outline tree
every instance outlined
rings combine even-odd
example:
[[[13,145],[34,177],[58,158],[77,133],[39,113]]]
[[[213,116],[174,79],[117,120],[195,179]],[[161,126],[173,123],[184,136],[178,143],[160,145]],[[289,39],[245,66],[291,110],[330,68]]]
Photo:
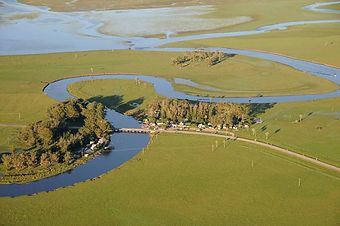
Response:
[[[14,168],[20,170],[29,167],[35,167],[38,165],[45,167],[49,167],[62,161],[70,163],[74,160],[73,155],[70,151],[76,149],[85,142],[87,142],[91,139],[98,139],[102,137],[105,137],[112,132],[112,127],[105,119],[105,108],[103,104],[94,102],[88,104],[88,103],[80,99],[73,99],[68,101],[54,105],[47,110],[47,120],[32,123],[26,127],[18,134],[18,138],[28,145],[30,147],[35,147],[34,151],[26,151],[18,154],[14,152],[10,155],[3,157],[5,168],[8,169]],[[74,121],[83,122],[84,126],[77,131],[69,130],[69,123]],[[11,146],[10,148],[14,150],[15,148]]]
[[[28,153],[26,156],[26,161],[28,166],[31,167],[36,167],[37,165],[37,157],[35,152],[31,153]]]
[[[18,140],[22,141],[27,145],[30,147],[34,146],[37,142],[37,139],[35,133],[35,124],[29,124],[28,126],[23,128],[24,129],[20,131],[18,135]]]
[[[37,131],[36,131],[39,138],[39,143],[46,149],[54,142],[53,135],[53,130],[52,130],[45,125],[42,125],[38,127]]]
[[[47,152],[46,153],[42,153],[40,157],[40,165],[44,167],[49,167],[51,164],[50,154]]]
[[[9,170],[12,169],[13,165],[13,160],[12,155],[7,154],[3,154],[2,157],[3,167],[4,165],[5,170]]]
[[[299,122],[302,122],[303,116],[302,114],[299,114]]]
[[[266,140],[268,140],[269,136],[270,133],[268,132],[265,133]]]
[[[26,160],[25,155],[24,153],[21,153],[13,155],[13,160],[14,168],[18,169],[16,170],[21,170],[27,167],[27,163]]]
[[[16,153],[16,149],[14,145],[12,143],[10,146],[9,144],[9,149],[12,154],[15,154]]]
[[[74,158],[73,157],[72,153],[68,151],[64,154],[64,162],[68,164],[72,163]]]
[[[59,163],[60,157],[58,153],[51,153],[50,155],[50,159],[52,164]]]
[[[256,138],[256,129],[254,128],[252,128],[252,133],[255,138]]]

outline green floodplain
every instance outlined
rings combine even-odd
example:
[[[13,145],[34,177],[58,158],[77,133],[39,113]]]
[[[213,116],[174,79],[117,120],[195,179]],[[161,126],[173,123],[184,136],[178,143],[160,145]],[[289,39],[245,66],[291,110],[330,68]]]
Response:
[[[70,224],[89,225],[204,225],[210,224],[217,225],[231,224],[236,225],[264,224],[273,225],[336,225],[339,219],[339,201],[338,188],[340,184],[339,178],[331,176],[304,166],[257,146],[237,142],[228,144],[226,148],[220,147],[213,152],[210,145],[215,143],[216,138],[195,136],[167,135],[156,136],[148,148],[126,164],[94,181],[89,181],[48,193],[42,193],[31,197],[1,198],[2,215],[2,223],[6,225],[44,225],[53,218],[51,225],[64,225],[66,221]],[[299,188],[299,177],[302,181]],[[223,139],[217,139],[221,144]]]
[[[148,147],[127,163],[95,180],[85,182],[51,192],[13,198],[0,198],[0,225],[45,225],[47,221],[52,225],[112,225],[223,225],[227,224],[234,225],[338,225],[340,221],[339,174],[265,148],[237,141],[229,141],[226,147],[220,146],[212,151],[211,146],[217,143],[222,145],[222,139],[196,135],[161,134],[154,136]],[[289,67],[268,61],[242,56],[236,56],[212,67],[201,64],[180,68],[171,64],[173,58],[181,53],[127,51],[102,51],[21,56],[0,56],[0,152],[7,152],[10,145],[19,145],[16,135],[23,125],[44,119],[47,108],[57,102],[43,94],[42,89],[47,83],[58,79],[80,75],[107,73],[135,73],[162,77],[171,81],[176,77],[188,79],[198,83],[225,90],[221,92],[210,92],[181,85],[175,85],[176,89],[189,93],[214,96],[241,96],[305,94],[329,92],[340,88],[335,84],[295,70]],[[257,139],[296,151],[340,167],[340,119],[340,97],[323,100],[275,104],[257,117],[263,118],[263,123],[252,126],[257,130]],[[207,47],[211,46],[261,50],[331,65],[339,66],[340,34],[339,24],[306,25],[255,36],[203,40],[171,44],[172,47]],[[301,11],[301,7],[315,2],[310,0],[264,1],[206,1],[201,2],[216,5],[217,9],[212,16],[218,17],[248,15],[255,19],[251,22],[221,29],[215,31],[242,30],[289,20],[333,19],[337,16],[305,11]],[[106,81],[98,80],[75,83],[68,87],[70,93],[83,98],[96,98],[108,106],[126,114],[133,114],[136,110],[145,108],[151,101],[159,97],[154,91],[152,85],[145,83],[138,84],[134,81],[114,80]],[[126,0],[124,4],[114,1],[111,8],[141,8],[153,6],[167,6],[169,0],[157,4],[150,0],[138,5]],[[59,11],[64,11],[63,1],[35,0],[31,4],[46,4]],[[93,1],[79,1],[74,8],[93,9]],[[251,130],[242,129],[234,132],[239,136],[254,139]],[[133,110],[128,104],[140,100],[142,105]],[[326,8],[339,9],[339,4]],[[106,1],[98,1],[99,5],[105,6]],[[301,114],[303,119],[300,123],[296,123]],[[188,5],[198,2],[189,0]],[[270,139],[264,138],[267,131]]]
[[[97,73],[137,73],[160,76],[171,80],[176,77],[191,79],[196,82],[223,89],[243,89],[248,86],[255,91],[251,93],[255,96],[267,89],[271,95],[290,94],[292,90],[296,90],[295,94],[314,93],[317,88],[320,93],[336,89],[337,85],[319,78],[296,71],[286,66],[262,60],[246,57],[237,56],[212,67],[205,65],[188,66],[190,68],[180,68],[171,64],[171,58],[179,54],[175,53],[116,51],[99,51],[97,52],[69,53],[27,56],[17,56],[1,57],[1,73],[2,77],[0,102],[3,107],[0,112],[2,116],[0,123],[4,124],[23,125],[43,117],[48,106],[55,102],[42,93],[42,88],[49,82],[68,76],[91,74],[91,68]],[[271,134],[270,141],[339,165],[339,153],[337,149],[339,142],[337,135],[339,128],[337,118],[340,106],[339,99],[322,100],[313,102],[277,104],[262,115],[265,122],[258,129],[258,136],[263,136],[268,130]],[[123,102],[132,101],[139,98],[144,98],[142,108],[156,95],[150,85],[146,84],[138,89],[134,81],[90,81],[79,84],[71,85],[70,91],[80,97],[85,98],[100,96],[121,96]],[[15,144],[15,139],[13,135],[18,128],[1,126],[0,130],[3,135],[0,139],[2,150],[6,150],[9,144]],[[208,92],[181,85],[176,87],[187,92],[204,94]],[[301,113],[307,119],[302,123],[293,123]],[[225,91],[224,95],[236,96],[233,91],[229,93]],[[241,131],[242,135],[248,136],[247,131]],[[233,73],[239,68],[243,73]],[[298,89],[306,86],[305,92]],[[266,124],[266,130],[260,130]],[[322,148],[327,143],[327,149]],[[266,79],[272,81],[267,84]],[[315,129],[321,126],[322,130]],[[250,86],[249,80],[253,81]],[[277,129],[281,130],[274,134]]]
[[[35,225],[62,214],[54,224],[61,224],[77,216],[77,223],[91,224],[93,218],[85,211],[90,206],[96,206],[95,211],[101,223],[131,224],[138,222],[145,225],[156,224],[204,224],[211,221],[221,225],[225,221],[243,224],[270,222],[278,224],[297,224],[301,222],[326,223],[322,219],[327,219],[329,225],[335,225],[338,220],[338,208],[339,202],[337,188],[339,184],[338,175],[257,146],[235,142],[227,146],[225,151],[222,147],[211,153],[211,144],[215,143],[216,138],[204,138],[197,136],[161,134],[145,151],[118,169],[112,171],[100,179],[83,183],[54,192],[36,195],[31,197],[5,198],[0,199],[1,206],[7,206],[1,215],[6,224],[24,225],[28,218],[30,223]],[[191,76],[189,71],[171,65],[171,54],[124,51],[100,51],[98,52],[70,53],[27,56],[1,57],[1,103],[2,123],[17,124],[21,125],[43,118],[46,108],[56,102],[42,93],[43,86],[48,82],[67,76],[90,74],[90,67],[94,68],[94,73],[109,72],[141,73],[156,75],[171,79],[171,74],[197,81],[204,82],[204,75],[197,73],[203,70],[206,65],[196,65],[189,69],[198,71]],[[339,166],[338,138],[339,122],[336,118],[340,108],[339,98],[309,102],[276,104],[261,115],[265,123],[257,126],[257,136],[264,141],[264,132],[271,131],[270,142],[282,146],[316,157]],[[158,98],[150,84],[119,80],[103,81],[99,80],[76,83],[68,88],[71,93],[83,98],[96,97],[106,104],[123,112],[133,113],[133,109],[123,104],[143,98],[140,108],[145,107],[149,101]],[[15,134],[20,128],[0,126],[2,147],[3,152],[7,149],[7,142],[16,144]],[[216,70],[228,70],[228,63],[233,64],[233,60],[205,70],[213,76]],[[292,77],[307,76],[302,82],[312,82],[314,77],[292,72]],[[292,123],[301,113],[306,117],[301,124]],[[273,67],[294,72],[289,68],[264,61]],[[251,132],[245,130],[238,132],[243,136],[252,138]],[[78,211],[69,215],[62,212],[78,207]],[[61,200],[59,207],[51,207],[56,199]],[[303,180],[302,188],[297,186],[299,178]],[[316,84],[320,87],[333,84],[325,83]],[[258,168],[256,172],[252,167],[252,160]],[[21,208],[30,210],[23,215]],[[247,61],[259,61],[248,57]],[[177,170],[169,170],[168,164]],[[138,185],[130,185],[138,180]],[[137,193],[132,187],[139,188]],[[181,145],[172,146],[174,142]],[[183,209],[174,208],[181,205]],[[280,76],[284,82],[284,74]],[[20,117],[16,114],[6,113],[20,113]],[[318,130],[318,125],[324,129]],[[264,125],[267,129],[261,130]],[[210,155],[208,161],[206,154]],[[206,184],[203,190],[202,184]]]
[[[338,138],[340,123],[338,119],[340,108],[340,98],[333,98],[331,99],[305,102],[301,103],[285,103],[275,104],[272,108],[267,109],[265,113],[258,115],[264,122],[261,124],[253,125],[257,132],[257,138],[266,142],[265,135],[266,131],[270,134],[268,142],[297,151],[298,152],[321,159],[327,162],[340,166],[340,154],[338,150],[340,143]],[[137,85],[135,81],[114,80],[110,81],[104,80],[99,80],[95,81],[88,81],[75,83],[69,86],[69,90],[73,95],[83,98],[92,98],[102,100],[104,104],[125,113],[132,114],[139,109],[143,109],[157,97],[150,84],[144,83]],[[251,129],[242,129],[238,131],[231,130],[243,137],[254,138]],[[127,103],[138,102],[142,100],[141,105],[136,109],[132,109]],[[301,123],[293,122],[299,119],[301,113],[304,119]],[[111,96],[111,98],[101,98]],[[318,127],[322,127],[321,131]]]
[[[305,25],[293,27],[282,31],[274,31],[267,33],[254,36],[242,37],[234,37],[211,39],[175,43],[167,45],[169,47],[222,47],[242,49],[247,49],[263,51],[285,55],[295,58],[326,64],[333,65],[339,67],[340,63],[338,53],[340,50],[339,36],[340,26],[337,22],[333,24],[325,24]]]

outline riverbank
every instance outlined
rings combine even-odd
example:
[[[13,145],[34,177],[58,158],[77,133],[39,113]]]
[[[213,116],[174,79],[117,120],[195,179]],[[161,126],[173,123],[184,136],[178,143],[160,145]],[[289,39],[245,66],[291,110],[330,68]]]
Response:
[[[24,184],[29,183],[56,176],[60,174],[72,171],[74,168],[78,167],[83,164],[85,164],[99,155],[99,152],[94,154],[90,155],[86,158],[77,159],[76,161],[70,164],[60,163],[59,163],[47,168],[41,167],[38,169],[27,170],[15,172],[7,173],[2,173],[0,179],[0,184]]]

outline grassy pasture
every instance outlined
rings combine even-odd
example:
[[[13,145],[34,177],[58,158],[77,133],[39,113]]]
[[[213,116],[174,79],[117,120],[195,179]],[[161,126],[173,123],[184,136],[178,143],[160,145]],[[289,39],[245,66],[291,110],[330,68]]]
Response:
[[[133,113],[146,108],[146,106],[154,100],[158,98],[158,96],[155,92],[152,85],[148,83],[143,82],[137,85],[135,81],[123,80],[97,80],[95,81],[87,81],[79,82],[71,84],[68,88],[69,92],[75,96],[85,99],[89,99],[98,101],[102,102],[106,106],[117,110],[122,113],[131,114],[133,115]],[[137,103],[140,105],[138,107],[129,105],[133,103]]]
[[[257,116],[262,118],[264,122],[254,126],[257,134],[256,138],[266,142],[265,133],[269,131],[269,137],[268,142],[315,157],[332,164],[340,166],[340,151],[339,153],[340,141],[338,138],[340,125],[340,98],[334,98],[325,100],[303,102],[291,103],[282,103],[274,105],[274,107],[269,109],[264,113]],[[125,103],[133,102],[141,97],[143,101],[139,108],[131,110],[131,113],[145,107],[152,100],[157,97],[151,86],[145,85],[136,85],[134,81],[108,80],[99,80],[97,81],[89,81],[72,84],[69,88],[70,92],[78,97],[87,98],[99,96],[108,97],[103,98],[108,106],[111,106],[125,112],[127,106]],[[255,138],[252,134],[252,129],[244,130],[237,131],[239,135],[250,138]],[[122,97],[123,101],[117,105],[114,96]],[[295,123],[294,121],[299,119],[300,113],[303,118],[302,123]]]
[[[273,89],[290,85],[296,83],[295,78],[301,85],[313,83],[318,86],[320,92],[329,86],[328,82],[293,70],[288,67],[266,61],[237,56],[215,67],[209,67],[202,65],[182,69],[171,65],[171,58],[179,54],[176,53],[119,51],[100,51],[96,52],[68,53],[41,55],[0,57],[0,107],[0,123],[4,124],[8,123],[21,125],[44,118],[46,108],[56,102],[42,93],[42,88],[49,82],[63,77],[86,74],[90,74],[93,67],[95,73],[111,72],[122,73],[139,73],[159,76],[169,79],[176,77],[191,79],[196,82],[218,87],[224,86],[241,89],[247,86],[247,79],[252,77],[260,79],[260,83],[253,82],[252,86],[269,84]],[[131,101],[144,97],[143,104],[155,96],[150,85],[147,84],[137,88],[134,81],[114,81],[99,81],[84,83],[73,89],[76,95],[84,97],[103,95],[108,96],[121,95],[125,102]],[[18,129],[1,126],[0,151],[6,151],[9,144],[16,144],[14,136]],[[325,140],[333,144],[328,152],[333,153],[336,148],[336,139],[327,135],[328,130],[324,129],[322,133]],[[300,145],[299,139],[291,141],[300,151],[306,144]],[[314,152],[320,152],[319,146],[310,145],[313,150],[308,149],[305,153]],[[270,78],[274,76],[281,81],[276,83],[272,79],[270,83],[266,83],[264,78]],[[325,123],[332,121],[334,117],[325,117]],[[239,77],[239,83],[233,82],[232,77]],[[244,73],[235,75],[238,67]],[[285,135],[279,139],[284,144]],[[338,106],[338,101],[334,101],[333,106]],[[338,155],[333,155],[328,159],[334,159]],[[315,102],[315,108],[322,104]],[[198,90],[202,95],[207,92]],[[126,106],[122,105],[121,109],[125,110]],[[269,76],[261,74],[269,72]],[[329,112],[328,107],[324,111]],[[226,76],[219,76],[226,73]],[[310,91],[315,91],[311,87]],[[281,144],[278,140],[276,144]]]
[[[263,141],[267,141],[278,145],[322,160],[335,165],[340,166],[340,154],[339,149],[340,145],[340,141],[338,137],[340,132],[340,98],[335,98],[319,101],[312,101],[297,103],[281,103],[268,110],[263,114],[258,116],[265,122],[253,126],[256,130],[256,138]],[[251,130],[241,130],[239,134],[249,138],[254,138]],[[298,123],[294,121],[299,119],[301,113],[302,117],[302,121]],[[265,132],[269,132],[269,138],[266,140]]]
[[[222,145],[222,140],[217,138],[163,134],[156,137],[146,151],[127,163],[97,180],[82,183],[50,193],[42,193],[32,197],[0,198],[0,224],[9,225],[54,225],[104,225],[226,225],[338,225],[340,218],[339,178],[307,164],[253,145],[237,142],[228,143],[227,148],[220,147],[212,151],[211,146],[217,141]],[[24,124],[43,118],[46,108],[55,102],[42,93],[42,87],[49,81],[73,75],[88,74],[94,69],[94,73],[111,72],[151,74],[167,78],[180,77],[213,86],[227,88],[232,80],[232,89],[246,89],[244,81],[254,76],[254,80],[261,81],[261,62],[250,62],[254,67],[236,61],[252,61],[239,56],[227,66],[213,68],[197,67],[181,69],[169,65],[171,54],[123,51],[99,52],[70,53],[28,56],[0,57],[0,123]],[[268,141],[289,147],[338,165],[338,146],[339,122],[336,118],[340,111],[340,102],[337,98],[313,102],[278,104],[262,115],[264,123],[257,126],[258,138],[264,140],[265,131],[272,133]],[[234,28],[245,29],[264,24],[298,19],[335,18],[335,15],[326,15],[300,10],[302,5],[315,3],[309,0],[221,1],[215,1],[221,6],[214,16],[237,15],[251,15],[257,20]],[[125,102],[143,98],[142,107],[155,96],[150,85],[139,87],[132,81],[96,81],[85,83],[78,83],[70,87],[71,91],[82,97],[120,95],[123,103],[115,107],[126,110]],[[290,92],[294,92],[294,85],[316,84],[304,90],[296,88],[295,92],[320,92],[336,88],[332,84],[278,65],[263,67],[263,73],[271,73],[282,83],[268,82],[269,76],[264,79],[274,92],[280,84]],[[337,44],[326,52],[318,45],[310,52],[299,53],[299,42],[304,49],[329,39],[325,36],[303,42],[307,36],[301,36],[298,42],[287,49],[287,54],[336,65]],[[4,150],[11,141],[17,129],[12,127],[0,127],[0,150]],[[237,74],[244,76],[238,84],[228,76],[219,79],[220,74],[233,76],[232,67],[245,70]],[[64,1],[30,0],[34,4],[62,4],[52,9],[65,10]],[[69,9],[91,9],[93,1],[77,1],[90,4]],[[291,123],[301,113],[305,119],[300,123]],[[122,8],[161,6],[153,3],[144,6],[130,5]],[[278,40],[268,51],[276,50],[282,44]],[[109,7],[105,1],[96,1],[97,6]],[[263,90],[263,82],[252,84],[259,90]],[[135,4],[131,1],[111,1],[111,4],[123,2]],[[202,91],[179,87],[193,93]],[[226,42],[213,40],[212,46]],[[242,135],[252,137],[249,132],[243,130]],[[283,46],[290,42],[281,40]]]
[[[48,82],[65,77],[86,74],[91,74],[91,68],[97,73],[111,72],[116,73],[138,73],[163,77],[170,80],[176,77],[188,79],[207,85],[228,90],[243,90],[252,89],[255,96],[264,89],[269,90],[270,94],[274,95],[286,88],[286,94],[291,92],[300,93],[326,92],[338,88],[335,84],[294,70],[286,66],[262,60],[239,56],[228,60],[221,64],[214,67],[209,67],[205,65],[199,65],[182,69],[171,65],[171,59],[180,53],[143,52],[123,51],[98,51],[96,52],[68,53],[41,55],[0,57],[0,100],[1,106],[0,110],[1,118],[0,123],[26,123],[42,117],[47,106],[55,102],[42,93],[42,89]],[[18,116],[21,112],[20,121]]]
[[[203,47],[225,47],[241,49],[251,49],[281,54],[301,59],[327,64],[333,65],[340,67],[339,55],[340,49],[340,27],[339,23],[334,23],[332,24],[306,25],[288,28],[288,30],[274,31],[256,36],[234,37],[201,40],[177,43],[166,45],[170,47],[194,47],[198,48]]]
[[[319,172],[293,161],[274,155],[268,150],[248,144],[236,142],[228,143],[227,147],[220,146],[212,153],[211,146],[217,140],[221,145],[223,140],[209,137],[163,134],[156,137],[147,149],[132,160],[115,170],[94,181],[90,181],[49,193],[42,193],[31,197],[5,198],[0,198],[0,205],[2,206],[1,221],[4,225],[44,225],[48,221],[52,225],[63,225],[67,222],[73,225],[201,225],[211,224],[218,225],[230,224],[234,225],[255,224],[282,225],[336,225],[339,221],[339,191],[340,182],[338,178]],[[297,185],[300,177],[302,186]]]

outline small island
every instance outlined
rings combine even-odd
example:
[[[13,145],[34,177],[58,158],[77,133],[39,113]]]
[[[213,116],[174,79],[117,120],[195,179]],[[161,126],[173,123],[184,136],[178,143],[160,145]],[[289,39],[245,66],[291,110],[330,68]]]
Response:
[[[179,67],[185,67],[190,65],[193,64],[205,63],[209,66],[213,66],[218,64],[224,61],[228,58],[234,57],[236,55],[234,54],[228,54],[221,51],[211,51],[199,50],[201,49],[191,52],[187,52],[183,55],[172,59],[172,64],[175,65]]]

